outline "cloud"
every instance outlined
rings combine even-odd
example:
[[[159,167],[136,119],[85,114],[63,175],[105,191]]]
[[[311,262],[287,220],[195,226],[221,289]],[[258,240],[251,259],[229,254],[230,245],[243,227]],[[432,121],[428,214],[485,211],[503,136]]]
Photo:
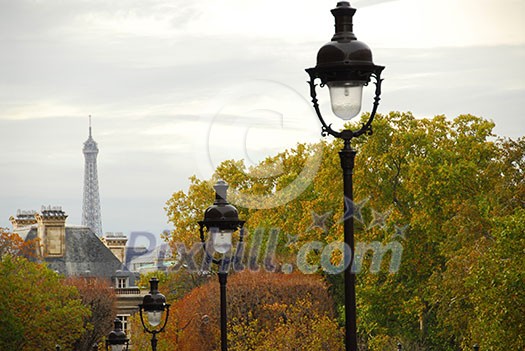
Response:
[[[460,1],[452,0],[400,0],[381,3],[381,6],[365,7],[355,15],[356,33],[361,40],[365,39],[362,33],[366,33],[366,42],[373,47],[396,47],[415,48],[446,47],[520,45],[525,44],[525,32],[522,27],[525,20],[525,3],[514,0],[497,1],[493,0],[464,0]]]
[[[394,1],[401,1],[399,0],[356,0],[350,2],[351,6],[355,8],[361,8],[376,5]]]
[[[305,68],[314,65],[316,52],[332,36],[333,20],[329,10],[337,4],[317,1],[287,2],[272,0],[265,2],[229,0],[200,3],[177,0],[58,1],[0,0],[0,36],[3,46],[0,62],[0,162],[3,171],[0,186],[0,225],[8,225],[7,218],[19,208],[39,208],[41,204],[67,205],[72,224],[80,215],[83,157],[80,149],[87,136],[87,115],[93,115],[94,134],[100,148],[99,163],[103,205],[103,223],[112,231],[148,229],[151,223],[165,223],[162,205],[172,192],[187,187],[189,175],[209,176],[211,168],[224,158],[246,158],[253,163],[297,142],[319,140],[320,128],[311,108]],[[411,110],[418,117],[445,114],[451,118],[463,113],[472,113],[495,120],[497,133],[514,137],[525,135],[525,125],[521,123],[525,90],[522,64],[525,59],[522,1],[471,1],[402,0],[390,1],[356,1],[356,35],[372,47],[376,63],[386,66],[380,112]],[[371,96],[366,94],[362,109],[369,110]],[[323,96],[321,108],[329,114],[328,99]],[[202,170],[202,164],[207,162],[210,169]]]

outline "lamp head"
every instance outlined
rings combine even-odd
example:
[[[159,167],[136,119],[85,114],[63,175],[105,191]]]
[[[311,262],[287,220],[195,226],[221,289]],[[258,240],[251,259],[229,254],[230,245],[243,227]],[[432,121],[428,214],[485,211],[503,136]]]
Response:
[[[106,342],[106,346],[108,350],[115,351],[120,351],[127,350],[127,345],[129,341],[126,335],[122,329],[122,323],[120,319],[116,318],[114,321],[114,330],[110,332],[107,338]]]
[[[148,317],[148,323],[154,327],[160,324],[162,315],[165,309],[169,306],[166,302],[165,296],[158,291],[158,287],[159,281],[156,277],[150,278],[150,292],[143,297],[143,303],[139,307],[147,313]]]
[[[232,248],[232,236],[233,232],[243,225],[244,221],[239,220],[238,211],[233,205],[229,204],[226,198],[228,185],[225,181],[219,180],[214,187],[216,194],[214,204],[206,209],[204,215],[204,219],[198,223],[210,232],[215,251],[219,253],[226,253]]]
[[[317,55],[317,63],[315,67],[306,70],[312,79],[319,78],[322,86],[327,85],[330,91],[333,112],[339,117],[346,120],[351,119],[357,115],[361,109],[362,88],[369,83],[372,74],[380,74],[384,67],[373,64],[371,49],[364,43],[358,40],[353,32],[353,16],[356,11],[347,1],[340,1],[335,9],[331,11],[335,19],[335,33],[330,42],[321,47]]]

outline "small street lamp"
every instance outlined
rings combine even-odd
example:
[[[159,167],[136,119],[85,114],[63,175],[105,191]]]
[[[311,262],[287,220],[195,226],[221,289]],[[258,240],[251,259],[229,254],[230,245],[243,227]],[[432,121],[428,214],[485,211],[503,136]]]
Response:
[[[206,209],[204,215],[204,219],[198,222],[200,229],[200,237],[201,241],[204,245],[204,250],[208,258],[210,258],[206,244],[204,233],[204,227],[209,234],[214,252],[225,255],[232,250],[232,237],[234,232],[240,229],[240,237],[239,241],[242,243],[244,234],[242,229],[245,222],[238,219],[238,210],[226,200],[228,186],[225,181],[219,180],[214,187],[216,194],[214,204]],[[216,259],[211,257],[212,261],[219,266],[218,276],[220,285],[220,316],[221,338],[221,351],[227,351],[227,312],[226,289],[229,264],[232,258],[226,258]]]
[[[343,174],[343,182],[345,214],[344,227],[344,242],[351,249],[351,253],[345,252],[344,262],[346,266],[344,273],[345,297],[345,351],[357,351],[356,305],[355,288],[355,275],[352,271],[354,255],[354,238],[353,205],[353,190],[352,177],[356,152],[351,146],[351,140],[364,134],[372,134],[372,124],[380,100],[382,79],[380,75],[384,67],[375,65],[372,60],[372,52],[366,44],[357,40],[353,32],[353,16],[356,11],[347,1],[339,1],[335,9],[331,11],[335,18],[335,33],[330,42],[321,47],[317,55],[317,66],[305,70],[310,76],[309,85],[313,106],[322,125],[322,136],[329,135],[344,140],[344,148],[339,152]],[[368,119],[360,128],[355,130],[347,129],[336,131],[331,128],[331,124],[327,123],[322,116],[318,102],[315,82],[318,78],[320,82],[320,87],[328,86],[330,94],[332,111],[335,115],[344,120],[351,120],[361,111],[362,90],[373,78],[375,86],[375,95],[372,110]]]
[[[114,330],[110,332],[106,340],[106,351],[128,351],[129,340],[125,333],[122,329],[122,321],[117,318],[114,321]],[[94,344],[92,349],[97,350],[98,349],[98,345]]]
[[[143,303],[139,305],[140,318],[145,332],[152,334],[151,344],[152,346],[152,351],[156,351],[157,347],[157,341],[156,334],[163,332],[167,323],[169,316],[169,309],[170,305],[166,303],[166,297],[158,291],[159,280],[155,277],[154,277],[149,280],[150,286],[150,292],[143,297]],[[147,318],[147,323],[144,320],[144,316],[143,312],[146,312]],[[161,324],[163,315],[164,315],[164,322]],[[155,328],[162,324],[162,326],[158,329]],[[146,326],[147,324],[152,327],[151,329]]]

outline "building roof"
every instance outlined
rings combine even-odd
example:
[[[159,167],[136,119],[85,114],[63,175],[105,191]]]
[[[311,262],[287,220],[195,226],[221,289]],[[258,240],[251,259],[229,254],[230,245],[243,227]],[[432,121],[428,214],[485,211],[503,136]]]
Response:
[[[50,269],[54,270],[66,276],[88,276],[105,277],[110,278],[114,276],[116,271],[122,268],[122,264],[116,256],[104,244],[96,234],[90,229],[86,227],[74,227],[66,226],[65,231],[65,254],[61,257],[46,257],[44,260]],[[37,238],[37,226],[32,226],[27,229],[23,228],[17,232],[26,240]]]
[[[28,238],[29,233],[33,231],[31,230],[34,230],[36,236],[37,224],[33,224],[33,225],[22,227],[17,228],[13,229],[13,233],[18,234],[24,241],[34,238],[35,236]]]

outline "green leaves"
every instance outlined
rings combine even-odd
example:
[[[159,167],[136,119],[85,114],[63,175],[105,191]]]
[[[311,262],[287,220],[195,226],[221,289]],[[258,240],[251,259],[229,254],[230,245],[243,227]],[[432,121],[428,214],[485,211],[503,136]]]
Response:
[[[65,347],[69,347],[79,338],[83,331],[83,319],[89,316],[89,309],[82,304],[77,290],[73,287],[63,285],[59,276],[42,265],[30,262],[24,258],[5,255],[0,262],[0,276],[2,280],[0,287],[0,350],[52,350],[57,343]]]
[[[353,147],[358,151],[354,173],[354,198],[357,203],[367,200],[360,219],[355,221],[356,243],[377,241],[383,244],[396,240],[403,246],[401,269],[395,274],[389,274],[387,268],[373,275],[365,270],[357,277],[358,325],[362,343],[374,350],[384,350],[401,341],[408,350],[468,350],[475,343],[498,350],[512,350],[524,348],[522,315],[525,315],[523,246],[525,194],[525,137],[517,140],[499,139],[493,134],[494,123],[472,115],[461,115],[452,120],[442,115],[427,119],[417,118],[410,113],[392,112],[374,119],[374,133],[353,140]],[[247,220],[246,226],[252,230],[277,228],[281,230],[277,261],[288,263],[305,243],[315,241],[326,243],[343,239],[343,210],[342,177],[338,153],[342,143],[334,139],[311,145],[301,145],[268,158],[251,169],[246,168],[243,161],[226,161],[217,168],[214,178],[226,179],[232,187],[249,195],[276,195],[281,189],[297,185],[294,181],[313,155],[321,153],[322,157],[310,184],[304,188],[296,187],[297,196],[280,206],[264,209],[254,206],[240,207],[240,217]],[[184,228],[192,228],[212,200],[213,192],[207,182],[193,178],[188,194],[176,193],[168,203],[168,213],[176,228],[172,243],[180,236],[179,228],[192,243],[198,240],[196,227],[186,233]],[[337,277],[327,276],[333,285],[335,303],[343,304],[339,289],[342,283]],[[326,216],[326,227],[311,226],[314,212],[318,216]],[[370,225],[381,215],[386,215],[380,225]],[[297,235],[297,241],[288,245],[285,238]],[[405,228],[404,237],[395,236],[397,228]]]

